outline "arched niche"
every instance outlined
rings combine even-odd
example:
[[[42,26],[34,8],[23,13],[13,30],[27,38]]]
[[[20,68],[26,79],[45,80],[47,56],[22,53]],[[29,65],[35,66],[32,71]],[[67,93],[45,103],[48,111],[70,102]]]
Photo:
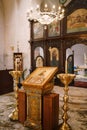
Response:
[[[85,54],[87,58],[87,45],[83,44],[76,44],[71,47],[71,48],[74,52],[74,66],[77,66],[75,67],[80,66],[84,66],[85,65],[84,56]]]
[[[81,44],[78,43],[71,46],[71,47],[66,49],[66,58],[68,62],[69,65],[71,63],[68,61],[69,57],[72,58],[72,62],[71,67],[73,69],[73,73],[75,70],[78,70],[78,73],[77,74],[85,75],[85,71],[87,68],[87,45],[85,44],[79,43]]]
[[[38,56],[42,56],[44,59],[44,52],[42,47],[36,47],[34,51],[34,58],[35,60]]]

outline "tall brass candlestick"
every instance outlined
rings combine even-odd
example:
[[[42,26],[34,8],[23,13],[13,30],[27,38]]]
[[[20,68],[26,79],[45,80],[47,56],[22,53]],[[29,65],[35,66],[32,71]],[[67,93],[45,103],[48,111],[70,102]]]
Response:
[[[68,107],[68,99],[69,101],[68,90],[69,90],[68,86],[73,79],[74,79],[75,75],[73,74],[69,74],[65,73],[67,74],[63,73],[62,74],[58,74],[57,76],[65,86],[64,89],[64,93],[65,91],[63,99],[64,103],[63,108],[64,112],[62,117],[63,121],[64,122],[59,125],[59,130],[72,130],[69,124],[67,123],[68,119],[69,118],[67,113],[69,108]]]
[[[17,86],[19,78],[22,74],[22,71],[10,71],[9,74],[11,74],[14,80],[15,85],[14,88],[15,95],[16,101],[15,108],[11,114],[9,116],[10,119],[13,120],[18,120],[18,86]]]

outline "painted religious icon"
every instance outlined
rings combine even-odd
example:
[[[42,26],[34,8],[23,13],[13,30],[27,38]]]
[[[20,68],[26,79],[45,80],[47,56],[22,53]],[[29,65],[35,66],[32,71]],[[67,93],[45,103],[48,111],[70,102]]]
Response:
[[[34,39],[38,39],[43,38],[43,32],[44,34],[43,30],[44,31],[43,25],[38,22],[36,22],[36,24],[35,22],[33,26],[35,27],[33,27],[34,31],[33,29]]]
[[[23,71],[23,60],[22,53],[14,53],[13,57],[14,63],[14,70],[19,71]]]
[[[41,56],[37,56],[36,61],[36,67],[43,67],[43,57]]]
[[[48,26],[48,37],[59,36],[60,34],[60,21],[56,20],[54,21],[50,24]]]
[[[67,33],[72,33],[76,32],[87,31],[87,9],[79,9],[75,11],[73,13],[67,17]]]
[[[59,62],[59,50],[57,48],[53,47],[54,48],[49,47],[50,57],[50,65],[53,66],[58,66]]]
[[[69,55],[69,57],[67,59],[67,65],[68,73],[74,73],[74,68],[73,59],[73,55]]]

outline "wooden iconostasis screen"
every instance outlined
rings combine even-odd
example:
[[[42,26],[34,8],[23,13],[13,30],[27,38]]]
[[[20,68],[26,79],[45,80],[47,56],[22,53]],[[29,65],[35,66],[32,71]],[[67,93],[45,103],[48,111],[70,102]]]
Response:
[[[49,25],[46,25],[45,27],[39,23],[34,21],[30,21],[29,20],[31,29],[29,30],[31,31],[30,34],[31,34],[29,44],[30,42],[31,48],[31,62],[32,70],[33,70],[38,67],[47,66],[57,66],[58,68],[58,72],[65,72],[65,68],[66,52],[67,48],[71,48],[73,45],[78,44],[83,44],[87,45],[87,25],[86,27],[87,21],[87,0],[79,0],[72,0],[66,7],[66,13],[64,19],[63,19],[60,21],[55,20],[54,22]],[[70,70],[71,68],[70,73],[74,73],[73,69],[74,67],[74,61],[73,60]],[[68,59],[67,58],[69,64],[71,59],[74,59],[72,54]]]

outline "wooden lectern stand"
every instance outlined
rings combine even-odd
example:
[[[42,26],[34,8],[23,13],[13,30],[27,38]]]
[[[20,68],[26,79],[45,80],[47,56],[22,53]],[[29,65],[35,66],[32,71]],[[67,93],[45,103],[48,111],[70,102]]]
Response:
[[[25,122],[24,121],[24,125],[34,129],[37,130],[42,130],[42,115],[43,111],[42,113],[43,101],[43,97],[45,94],[49,94],[53,88],[54,84],[53,83],[53,78],[55,74],[56,74],[58,70],[57,71],[57,67],[40,67],[42,68],[38,68],[30,74],[30,76],[25,80],[24,80],[22,84],[26,93],[27,97],[27,118]]]

